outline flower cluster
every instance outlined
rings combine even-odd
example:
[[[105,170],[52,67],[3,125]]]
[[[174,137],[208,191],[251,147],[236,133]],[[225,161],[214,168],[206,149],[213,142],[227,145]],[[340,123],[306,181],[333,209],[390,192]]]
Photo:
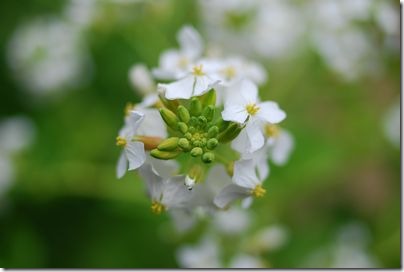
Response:
[[[117,168],[117,174],[120,179],[127,170],[140,169],[139,173],[145,180],[152,203],[152,211],[158,214],[167,210],[174,216],[189,215],[198,210],[206,213],[225,208],[238,199],[243,199],[243,205],[248,206],[253,198],[263,197],[266,192],[262,182],[269,176],[268,159],[280,165],[285,163],[293,146],[293,139],[289,133],[277,125],[286,118],[286,114],[274,101],[261,101],[258,95],[258,86],[266,81],[266,73],[262,66],[239,57],[214,57],[204,54],[204,45],[198,31],[187,25],[179,31],[177,38],[180,45],[180,49],[169,49],[160,56],[159,66],[150,72],[144,65],[137,64],[129,72],[130,81],[145,97],[143,101],[137,105],[129,104],[125,110],[125,123],[117,138],[117,145],[123,149]],[[163,81],[156,84],[155,79]]]

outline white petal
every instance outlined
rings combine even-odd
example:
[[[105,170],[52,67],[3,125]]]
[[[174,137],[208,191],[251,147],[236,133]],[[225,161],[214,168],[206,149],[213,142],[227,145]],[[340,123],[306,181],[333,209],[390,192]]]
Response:
[[[282,121],[286,118],[286,113],[282,110],[279,107],[277,103],[271,101],[267,101],[259,104],[260,109],[257,114],[259,118],[268,122],[274,124],[278,123]]]
[[[264,146],[265,142],[265,138],[261,130],[261,127],[258,121],[254,120],[249,122],[248,122],[246,127],[245,128],[247,135],[247,136],[249,143],[249,147],[247,151],[245,152],[249,153],[252,153],[258,150]]]
[[[197,58],[202,54],[203,48],[203,44],[201,36],[199,34],[196,30],[196,29],[191,26],[185,26],[178,32],[177,39],[179,43],[182,50],[189,56],[193,59]]]
[[[258,100],[258,88],[256,84],[250,80],[244,79],[240,81],[240,88],[241,94],[248,103],[256,103]]]
[[[166,98],[171,100],[176,99],[188,99],[192,97],[193,93],[193,89],[195,80],[194,76],[190,74],[191,75],[189,75],[182,79],[169,84],[160,84],[159,86],[165,89],[165,96]]]
[[[247,209],[252,205],[254,198],[251,196],[248,197],[241,201],[243,202],[241,204],[242,208]]]
[[[164,187],[162,203],[169,209],[172,208],[183,208],[187,206],[187,203],[191,198],[193,194],[192,190],[188,190],[186,186],[184,185],[185,181],[185,176],[176,176],[178,177],[173,177],[167,180]]]
[[[154,200],[160,201],[160,199],[162,195],[165,184],[163,178],[161,177],[153,170],[151,165],[147,164],[142,166],[139,170],[139,174],[141,175],[144,180],[146,184],[148,194],[151,199]]]
[[[205,93],[214,87],[219,81],[208,77],[209,76],[196,76],[195,79],[194,89],[193,96],[199,96]]]
[[[290,133],[286,131],[282,130],[280,134],[276,140],[274,145],[272,146],[270,151],[271,153],[271,160],[277,165],[284,165],[287,161],[292,150],[293,150],[294,146],[294,140]]]
[[[248,188],[241,187],[235,184],[230,184],[221,190],[221,192],[215,197],[214,202],[215,205],[220,208],[224,208],[232,202],[238,199],[246,198],[246,197],[250,196],[250,193]]]
[[[138,128],[142,122],[144,118],[144,114],[142,112],[136,111],[131,111],[128,117],[125,118],[125,123],[124,127],[120,130],[119,135],[129,140],[136,134]]]
[[[142,109],[141,112],[144,113],[144,119],[143,121],[140,125],[137,130],[137,135],[150,136],[165,138],[167,137],[167,132],[165,124],[161,117],[160,112],[156,109]]]
[[[252,160],[240,160],[235,163],[234,166],[233,182],[238,185],[247,188],[254,189],[257,185],[261,183],[256,173],[256,169],[255,167],[254,160],[250,159]]]
[[[124,151],[123,151],[120,156],[118,161],[116,169],[117,177],[118,179],[122,178],[125,174],[128,166],[128,162]]]
[[[147,156],[147,162],[151,164],[155,172],[160,176],[166,179],[167,179],[177,174],[179,169],[179,165],[177,161],[173,160],[162,160],[156,159],[152,157],[150,156],[151,155]]]
[[[144,148],[144,144],[140,142],[129,142],[125,148],[125,153],[129,163],[129,167],[128,170],[134,170],[138,168],[142,165],[143,165],[146,159],[146,156]]]
[[[147,68],[144,64],[135,64],[130,68],[129,73],[129,78],[131,83],[142,95],[146,95],[152,93],[155,88],[155,84],[148,69]]]
[[[224,111],[222,112],[222,116],[223,120],[228,121],[232,121],[242,124],[240,123],[244,123],[248,117],[248,114],[245,108],[241,105],[236,105],[238,104],[232,105],[227,104],[225,107]]]

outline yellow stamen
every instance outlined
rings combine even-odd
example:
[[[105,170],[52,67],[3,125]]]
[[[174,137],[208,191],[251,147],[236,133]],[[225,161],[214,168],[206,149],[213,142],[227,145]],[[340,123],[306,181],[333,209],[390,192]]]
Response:
[[[163,204],[159,203],[161,202],[153,201],[151,207],[152,212],[158,215],[165,211],[166,209],[166,208]]]
[[[269,138],[274,137],[278,137],[280,132],[280,128],[276,125],[272,124],[267,124],[265,127],[264,131],[266,136]]]
[[[222,70],[222,72],[227,79],[231,79],[235,77],[236,75],[236,69],[234,67],[230,66],[226,67],[226,68]]]
[[[251,192],[251,193],[254,197],[259,198],[263,197],[266,193],[266,190],[261,186],[263,185],[257,185]]]
[[[193,75],[198,76],[202,76],[206,74],[203,71],[203,66],[202,64],[200,65],[194,66],[193,69]]]
[[[127,144],[127,140],[125,138],[118,136],[116,139],[116,145],[120,147],[125,147]]]
[[[255,103],[251,103],[246,106],[246,111],[247,109],[248,114],[253,116],[260,110],[260,106],[259,108]]]

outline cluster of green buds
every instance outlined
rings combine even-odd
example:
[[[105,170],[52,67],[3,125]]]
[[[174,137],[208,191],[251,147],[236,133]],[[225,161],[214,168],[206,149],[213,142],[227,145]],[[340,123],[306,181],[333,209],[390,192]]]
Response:
[[[221,116],[221,109],[216,106],[216,91],[213,89],[203,96],[193,97],[188,100],[168,100],[163,97],[160,98],[164,107],[160,108],[160,113],[162,118],[167,125],[170,137],[164,140],[154,149],[149,153],[155,158],[165,160],[173,159],[182,154],[188,154],[193,157],[200,157],[202,162],[208,164],[213,162],[216,158],[215,151],[221,144],[225,144],[230,142],[238,136],[244,126],[237,123],[224,121]]]

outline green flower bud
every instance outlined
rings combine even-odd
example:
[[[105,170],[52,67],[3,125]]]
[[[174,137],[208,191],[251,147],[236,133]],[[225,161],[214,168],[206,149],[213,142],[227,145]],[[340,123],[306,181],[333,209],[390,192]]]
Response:
[[[172,111],[175,111],[177,108],[179,103],[178,100],[169,100],[165,98],[163,94],[159,94],[159,96],[160,100],[165,107]]]
[[[179,122],[178,125],[178,129],[184,134],[188,132],[188,126],[183,122]]]
[[[188,110],[188,109],[181,105],[180,105],[177,110],[177,114],[180,120],[184,122],[184,123],[188,123],[190,120],[190,114]]]
[[[204,116],[199,116],[198,119],[200,125],[202,126],[206,126],[206,125],[208,121],[206,117]]]
[[[194,117],[191,117],[189,124],[192,126],[198,126],[198,118],[193,116]]]
[[[190,105],[190,112],[192,116],[200,116],[202,112],[202,105],[198,98],[194,98],[196,97],[192,98]]]
[[[194,141],[193,142],[193,146],[200,147],[202,146],[202,144],[200,140],[196,140]]]
[[[216,126],[211,126],[213,127],[209,128],[207,137],[209,138],[213,138],[217,136],[219,132],[219,128]]]
[[[201,101],[204,107],[211,105],[214,106],[216,105],[216,91],[213,89],[210,90],[210,91],[205,94],[201,97]]]
[[[207,148],[211,150],[215,149],[218,145],[219,142],[218,141],[216,138],[211,138],[213,139],[209,139],[207,142]]]
[[[164,108],[163,107],[160,111],[161,116],[166,124],[170,127],[175,130],[177,130],[177,126],[178,122],[179,121],[177,117],[173,112],[168,109]]]
[[[197,157],[203,154],[203,152],[202,148],[198,147],[194,147],[191,151],[192,152],[190,152],[193,157]]]
[[[191,126],[189,129],[190,134],[191,133],[193,133],[197,130],[195,128]]]
[[[211,105],[205,108],[203,112],[203,116],[205,116],[207,120],[208,122],[209,120],[209,122],[213,120],[215,113],[215,107]]]
[[[219,142],[224,143],[230,142],[236,138],[245,126],[246,125],[242,125],[232,122],[231,123],[226,130],[219,134],[217,138],[218,138]]]
[[[178,146],[182,148],[185,151],[189,151],[191,149],[191,145],[189,141],[185,138],[181,138],[180,140],[179,138],[178,145]]]
[[[161,151],[157,149],[153,149],[150,153],[152,157],[163,160],[168,160],[176,158],[176,157],[182,153],[183,152],[178,150],[174,151]]]
[[[158,145],[157,149],[161,151],[170,151],[175,150],[178,146],[178,142],[179,138],[177,137],[172,137],[165,140]]]
[[[224,120],[220,118],[218,122],[217,121],[216,125],[219,129],[219,132],[223,132],[226,128],[227,129],[231,122],[227,121],[224,121]]]
[[[205,152],[207,153],[204,153],[202,157],[202,161],[206,163],[210,163],[214,161],[215,160],[215,156],[214,153],[210,152]]]
[[[191,140],[192,138],[192,134],[188,132],[189,133],[187,133],[184,135],[186,139]]]

